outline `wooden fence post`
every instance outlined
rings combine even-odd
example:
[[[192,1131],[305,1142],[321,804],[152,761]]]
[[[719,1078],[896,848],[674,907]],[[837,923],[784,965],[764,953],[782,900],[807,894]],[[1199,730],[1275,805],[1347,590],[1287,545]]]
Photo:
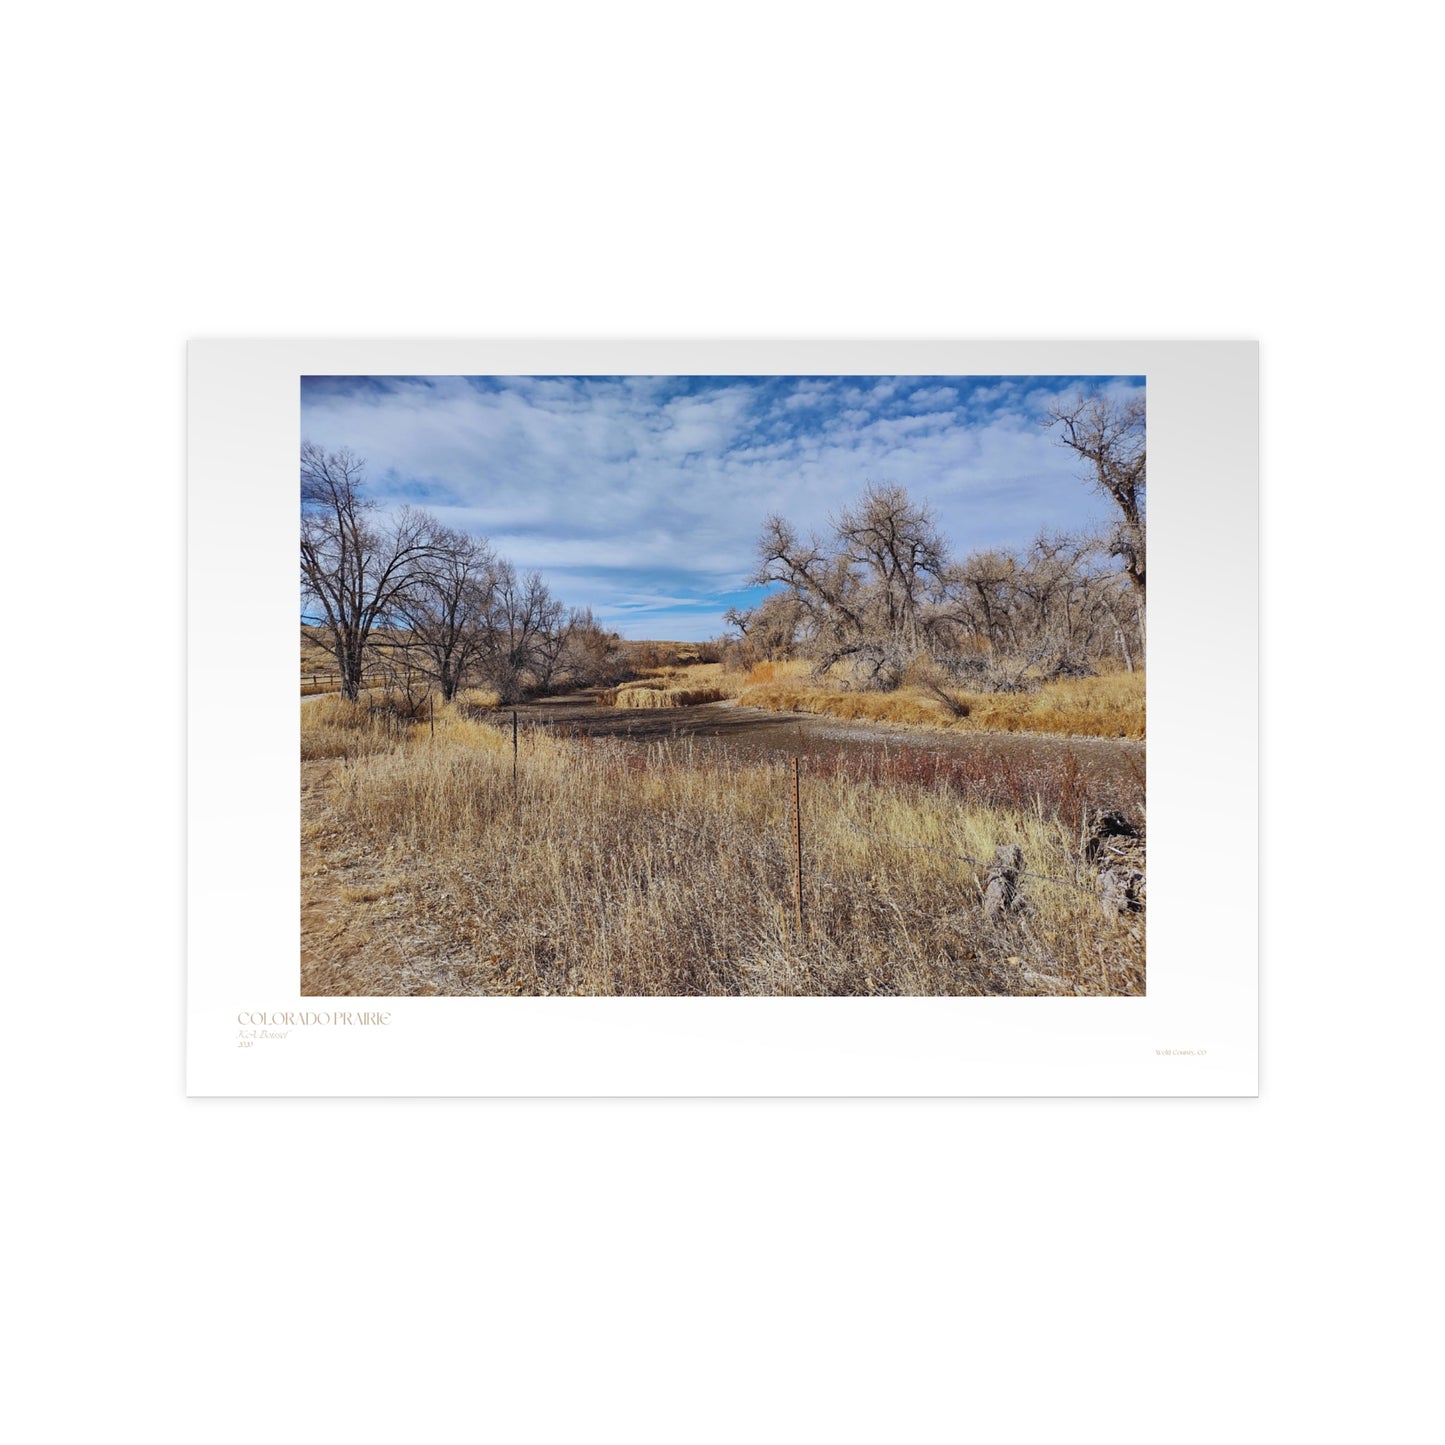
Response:
[[[428,698],[429,706],[429,713],[430,735],[433,742],[435,737],[434,712],[434,695],[429,694]]]
[[[517,711],[512,709],[512,744],[513,760],[512,777],[514,793],[515,794],[517,786],[518,751],[518,722]]]
[[[795,755],[792,759],[792,792],[795,877],[795,920],[799,940],[803,938],[803,866],[800,794],[799,759]]]

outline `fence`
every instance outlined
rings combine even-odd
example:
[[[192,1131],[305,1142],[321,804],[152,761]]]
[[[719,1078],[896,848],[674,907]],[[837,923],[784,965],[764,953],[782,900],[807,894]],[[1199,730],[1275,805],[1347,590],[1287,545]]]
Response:
[[[859,836],[877,839],[899,849],[925,851],[985,870],[978,885],[984,917],[999,922],[1023,905],[1026,884],[1037,883],[1071,890],[1100,904],[1106,912],[1121,914],[1142,911],[1144,874],[1133,866],[1138,835],[1117,813],[1103,812],[1095,820],[1094,830],[1081,839],[1081,853],[1086,862],[1103,859],[1095,881],[1052,875],[1024,867],[1022,850],[1016,845],[1000,845],[991,860],[934,845],[908,842],[848,820],[844,826]],[[755,850],[755,855],[780,867],[791,879],[794,931],[800,940],[808,935],[806,897],[810,888],[845,893],[898,914],[905,913],[933,922],[939,915],[903,905],[895,899],[881,900],[873,894],[825,875],[820,868],[807,869],[801,757],[794,755],[788,759],[789,805],[785,815],[788,829],[786,854],[764,844]],[[518,794],[519,723],[516,709],[510,710],[513,796]],[[573,741],[594,742],[590,730],[574,726],[555,726],[542,729]],[[641,757],[643,766],[652,764],[654,743],[649,741]],[[657,741],[659,759],[665,756],[663,742]]]
[[[1142,904],[1140,890],[1143,874],[1114,862],[1100,869],[1097,886],[1024,868],[1022,850],[1016,845],[999,846],[992,861],[927,844],[909,843],[851,822],[845,825],[855,834],[881,840],[900,849],[927,851],[987,870],[980,888],[984,916],[996,921],[1016,909],[1021,901],[1023,882],[1035,881],[1069,889],[1098,901],[1109,911],[1118,913],[1140,911]],[[793,756],[791,762],[792,805],[790,812],[792,846],[787,861],[792,873],[795,905],[795,926],[799,937],[804,937],[804,856],[799,757]],[[815,886],[879,902],[873,895],[830,878],[814,877]],[[930,922],[937,916],[888,899],[885,905],[894,911],[907,911]],[[1121,828],[1116,832],[1090,835],[1093,841],[1112,836],[1134,838],[1133,829]],[[1104,814],[1101,821],[1109,824],[1123,824],[1117,814]]]
[[[1063,877],[1023,867],[1023,851],[1016,845],[1003,845],[988,859],[931,844],[909,842],[846,819],[843,824],[851,833],[881,841],[894,848],[929,852],[982,870],[982,878],[970,881],[979,891],[984,917],[1000,922],[1022,906],[1027,886],[1034,883],[1071,890],[1094,899],[1108,912],[1119,914],[1142,912],[1144,875],[1134,864],[1143,860],[1138,837],[1118,813],[1102,812],[1095,817],[1093,831],[1080,839],[1082,861],[1099,865],[1093,877]],[[816,864],[809,870],[803,784],[803,759],[795,754],[787,759],[788,802],[786,852],[761,843],[756,855],[780,867],[791,883],[793,927],[800,940],[808,935],[808,895],[811,890],[839,892],[898,913],[933,921],[940,915],[915,909],[894,899],[882,900],[865,890],[831,877]],[[511,781],[514,803],[520,808],[520,736],[523,729],[517,708],[492,713],[493,722],[511,734]],[[626,743],[628,764],[648,769],[668,756],[666,742],[652,739],[643,750]],[[532,723],[525,731],[541,731],[592,746],[591,730],[577,725]],[[430,737],[435,740],[435,698],[429,693],[413,723],[426,723]],[[719,751],[724,765],[731,759],[726,748]]]

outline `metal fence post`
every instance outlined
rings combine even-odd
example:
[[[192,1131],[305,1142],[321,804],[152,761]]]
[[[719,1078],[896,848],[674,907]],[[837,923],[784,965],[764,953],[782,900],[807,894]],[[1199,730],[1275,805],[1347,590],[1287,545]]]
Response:
[[[795,918],[799,940],[803,935],[803,864],[800,796],[800,768],[798,756],[793,756],[792,761],[792,798],[795,875]]]

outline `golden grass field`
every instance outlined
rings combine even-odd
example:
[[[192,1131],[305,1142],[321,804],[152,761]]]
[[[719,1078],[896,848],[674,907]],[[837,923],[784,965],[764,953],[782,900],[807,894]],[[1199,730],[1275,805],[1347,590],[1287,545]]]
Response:
[[[699,705],[735,697],[742,688],[741,675],[725,673],[720,664],[699,664],[668,666],[646,670],[642,678],[601,692],[597,699],[598,705],[628,709],[672,708]]]
[[[677,995],[934,994],[1140,994],[1145,988],[1141,916],[1106,914],[1080,851],[1080,819],[1063,772],[1058,789],[1002,807],[896,769],[804,768],[803,783],[805,927],[799,934],[794,919],[789,773],[784,760],[745,760],[692,744],[563,738],[539,729],[521,733],[514,790],[511,739],[473,704],[438,708],[435,725],[398,723],[367,700],[353,705],[336,698],[303,703],[302,993],[309,995],[481,994]],[[1009,843],[1021,847],[1028,872],[1017,912],[991,923],[980,906],[984,864]],[[756,689],[803,689],[792,679],[737,680],[743,701]],[[712,686],[689,673],[640,692]]]
[[[1001,731],[1142,739],[1145,735],[1145,676],[1142,671],[1045,682],[1032,694],[971,693],[957,688],[946,690],[963,715],[959,716],[921,687],[903,687],[889,693],[848,690],[836,683],[811,679],[809,664],[801,661],[757,664],[746,674],[726,670],[718,663],[652,669],[641,679],[600,695],[600,705],[630,708],[678,707],[725,699],[767,710],[808,713],[850,720],[965,731]]]

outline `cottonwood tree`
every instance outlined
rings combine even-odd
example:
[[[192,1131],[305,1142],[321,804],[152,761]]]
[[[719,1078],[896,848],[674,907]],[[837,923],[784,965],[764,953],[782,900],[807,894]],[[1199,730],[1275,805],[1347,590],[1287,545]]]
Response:
[[[1040,652],[1043,672],[1054,676],[1087,672],[1086,655],[1096,646],[1100,615],[1099,601],[1096,594],[1098,542],[1093,537],[1041,532],[1031,545],[1015,574],[1014,587],[1018,617],[1017,630]]]
[[[332,452],[307,441],[300,450],[301,498],[300,575],[303,603],[303,628],[308,636],[336,659],[342,695],[355,701],[362,685],[364,661],[375,631],[400,623],[403,602],[413,594],[426,569],[439,556],[435,522],[425,514],[406,509],[389,522],[378,517],[375,501],[366,495],[364,461],[345,447]]]
[[[770,516],[763,528],[753,582],[784,584],[752,610],[730,612],[726,619],[741,635],[734,652],[744,661],[770,656],[810,655],[820,673],[836,668],[853,684],[887,690],[909,681],[953,705],[948,689],[963,686],[993,691],[1029,690],[1048,678],[1086,674],[1117,645],[1123,664],[1133,670],[1132,627],[1122,602],[1132,584],[1106,561],[1116,542],[1087,535],[1041,532],[1021,554],[999,548],[979,551],[953,563],[928,507],[914,502],[900,486],[873,487],[833,520],[831,538],[802,537],[784,517]]]
[[[485,540],[457,530],[436,526],[432,535],[434,553],[419,570],[414,583],[398,598],[398,610],[407,628],[407,647],[449,703],[468,677],[478,669],[487,651],[487,620],[493,604],[501,563]]]
[[[1046,678],[1087,674],[1117,639],[1122,662],[1132,670],[1132,658],[1126,633],[1131,626],[1119,608],[1124,577],[1107,565],[1107,542],[1091,535],[1041,532],[1022,554],[996,548],[974,553],[947,572],[945,602],[938,610],[931,629],[943,649],[934,653],[957,680],[969,680],[991,690],[1016,690]]]
[[[552,681],[565,641],[566,610],[562,602],[554,598],[538,572],[533,571],[520,578],[510,562],[500,561],[485,616],[481,668],[486,679],[508,703],[521,697],[529,680],[543,688]]]
[[[819,671],[845,665],[864,686],[888,689],[901,684],[910,662],[927,648],[926,608],[941,598],[948,551],[928,506],[914,502],[900,485],[870,485],[856,505],[844,509],[832,523],[831,545],[814,535],[804,540],[783,517],[768,517],[758,547],[758,568],[750,580],[754,584],[785,583],[805,621]]]
[[[516,701],[530,688],[546,689],[561,682],[606,677],[620,668],[620,638],[599,627],[588,610],[567,609],[535,571],[520,577],[511,563],[497,556],[484,538],[443,526],[427,512],[408,509],[387,520],[366,493],[364,461],[345,447],[331,452],[308,441],[301,447],[301,571],[303,632],[336,658],[343,695],[357,699],[367,665],[414,709],[433,685],[450,701],[469,679],[492,683],[505,701]]]
[[[1120,561],[1136,598],[1140,634],[1144,631],[1146,592],[1146,411],[1144,393],[1137,392],[1122,400],[1098,392],[1052,403],[1043,424],[1059,430],[1059,444],[1068,447],[1088,463],[1094,485],[1115,504],[1120,517],[1108,540],[1109,552]]]
[[[784,583],[804,623],[820,672],[851,656],[868,642],[867,623],[855,579],[845,559],[825,550],[823,542],[815,536],[803,539],[786,519],[774,513],[767,518],[758,545],[758,566],[749,584]]]
[[[971,624],[971,633],[983,641],[989,652],[1007,646],[1011,640],[1011,598],[1018,567],[1018,560],[1000,548],[974,552],[960,565],[952,569],[946,579],[954,606],[952,616],[961,617]]]
[[[1095,591],[1099,602],[1106,614],[1122,660],[1127,671],[1131,673],[1135,672],[1135,663],[1130,641],[1131,622],[1129,612],[1133,611],[1133,621],[1141,625],[1138,641],[1142,650],[1142,613],[1127,606],[1128,598],[1123,595],[1119,586],[1111,585],[1114,579],[1104,579]]]
[[[622,640],[619,634],[604,628],[596,622],[590,607],[571,609],[566,622],[565,637],[554,679],[563,679],[570,684],[584,685],[616,683],[626,675],[627,669],[622,653]]]
[[[900,485],[869,486],[858,504],[842,511],[833,526],[844,557],[862,580],[862,590],[874,631],[887,638],[892,655],[902,659],[918,656],[924,645],[919,616],[928,604],[939,599],[941,582],[947,562],[947,550],[929,506],[914,502]]]
[[[737,630],[738,639],[729,645],[728,653],[731,663],[743,668],[749,668],[759,662],[784,660],[795,656],[807,637],[808,623],[806,612],[797,595],[790,589],[767,595],[751,609],[729,608],[724,614],[724,622]]]

